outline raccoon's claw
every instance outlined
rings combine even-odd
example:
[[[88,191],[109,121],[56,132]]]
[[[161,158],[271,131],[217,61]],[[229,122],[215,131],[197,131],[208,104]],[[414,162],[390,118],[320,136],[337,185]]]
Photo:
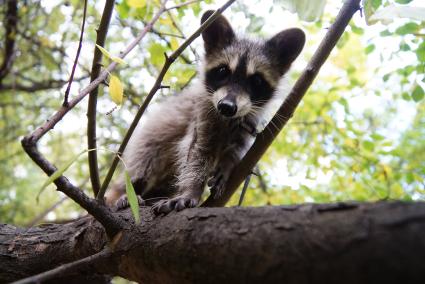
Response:
[[[197,206],[198,202],[197,200],[193,198],[181,197],[175,197],[175,198],[164,200],[159,201],[152,206],[152,210],[155,215],[163,214],[167,214],[174,210],[179,211],[180,211],[186,208],[192,208]]]
[[[211,193],[213,194],[214,198],[219,198],[217,197],[221,196],[224,191],[226,183],[227,180],[223,174],[215,174],[207,183],[207,184],[210,188]]]
[[[115,206],[115,211],[120,211],[118,210],[124,209],[130,206],[127,196],[128,195],[123,195],[116,201]],[[138,194],[137,196],[138,202],[140,206],[145,206],[146,204],[145,200],[143,200]]]

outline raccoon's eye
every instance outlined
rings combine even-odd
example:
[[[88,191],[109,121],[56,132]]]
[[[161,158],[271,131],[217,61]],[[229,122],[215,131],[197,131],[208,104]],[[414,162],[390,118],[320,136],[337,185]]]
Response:
[[[215,73],[217,80],[219,80],[221,81],[226,79],[230,74],[230,70],[227,65],[222,65],[215,68]]]
[[[251,87],[255,90],[259,90],[263,88],[267,83],[264,79],[260,74],[257,73],[249,77],[249,81],[251,85]]]

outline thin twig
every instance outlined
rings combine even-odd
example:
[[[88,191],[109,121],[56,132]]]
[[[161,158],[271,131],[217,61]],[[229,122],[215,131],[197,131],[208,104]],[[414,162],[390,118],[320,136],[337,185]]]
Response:
[[[49,215],[49,213],[54,210],[64,202],[70,198],[67,196],[65,196],[60,199],[60,200],[56,202],[48,208],[31,220],[26,226],[26,227],[30,228],[34,226],[44,219],[48,213]]]
[[[184,2],[174,6],[168,7],[165,9],[168,11],[173,9],[177,9],[183,7],[197,2],[201,2],[201,0],[194,0],[190,1]]]
[[[67,113],[101,83],[106,79],[108,75],[115,69],[118,63],[113,61],[99,76],[86,87],[82,90],[79,93],[74,99],[70,100],[67,107],[63,106],[54,114],[41,126],[39,127],[30,134],[32,140],[36,142],[55,126]],[[164,8],[159,10],[152,19],[132,42],[128,45],[124,51],[120,53],[119,58],[123,59],[132,51],[151,29],[154,24],[159,18],[165,10]]]
[[[72,69],[67,88],[65,92],[64,100],[63,105],[66,106],[68,105],[68,100],[69,94],[73,80],[75,72],[79,57],[82,46],[82,42],[84,34],[87,10],[87,0],[84,0],[83,18],[80,35],[78,48]]]
[[[250,182],[252,175],[253,174],[249,174],[245,179],[243,187],[241,193],[240,198],[238,204],[238,206],[241,206],[243,202],[245,195],[246,192]]]
[[[140,119],[153,97],[159,89],[161,85],[163,79],[166,73],[171,65],[181,54],[214,20],[236,0],[229,0],[206,20],[187,40],[183,42],[181,46],[169,56],[166,56],[166,60],[153,86],[139,109],[128,130],[120,146],[118,151],[118,155],[121,155],[124,151],[127,145],[129,140],[133,133]],[[119,161],[119,157],[116,155],[113,160],[110,168],[108,172],[97,197],[98,200],[102,201],[107,188],[112,178]]]
[[[289,119],[293,116],[294,111],[317,75],[322,65],[323,65],[341,36],[352,17],[360,8],[359,4],[360,0],[349,0],[344,3],[335,21],[328,31],[309,63],[295,84],[290,93],[271,121],[263,131],[257,137],[253,145],[238,165],[234,168],[230,177],[227,183],[225,192],[218,198],[211,196],[204,202],[203,206],[224,206],[268,148]]]
[[[90,93],[88,102],[87,119],[88,117],[87,128],[87,135],[88,149],[95,149],[88,152],[88,160],[91,184],[94,195],[95,197],[97,195],[100,188],[99,170],[97,157],[96,128],[96,113],[97,105],[98,87],[95,87]],[[106,0],[99,26],[96,31],[97,33],[96,44],[103,47],[105,43],[106,37],[114,7],[115,0]],[[98,77],[101,70],[102,52],[95,46],[91,72],[91,83]]]
[[[104,250],[92,255],[73,262],[62,265],[58,267],[33,276],[22,279],[12,283],[15,284],[38,283],[44,282],[60,275],[67,275],[73,272],[76,272],[80,270],[89,272],[92,265],[98,263],[98,262],[111,257],[112,253],[110,249],[106,248]]]

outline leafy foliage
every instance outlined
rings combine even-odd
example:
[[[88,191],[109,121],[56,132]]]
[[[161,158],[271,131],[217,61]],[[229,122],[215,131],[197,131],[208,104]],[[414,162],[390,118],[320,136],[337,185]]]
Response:
[[[425,115],[424,111],[425,63],[424,22],[394,17],[392,23],[367,26],[363,18],[356,17],[349,27],[295,115],[259,164],[260,177],[253,176],[244,203],[245,205],[286,204],[305,202],[327,202],[339,200],[377,200],[387,198],[410,200],[423,200],[425,196]],[[47,208],[60,201],[62,197],[52,190],[45,190],[38,204],[34,206],[35,196],[46,178],[21,149],[19,139],[39,125],[62,105],[64,87],[67,81],[79,35],[82,16],[82,1],[63,1],[19,2],[19,29],[15,37],[18,55],[13,62],[12,71],[4,79],[0,88],[0,221],[24,225]],[[110,78],[108,92],[114,99],[103,95],[105,86],[100,86],[97,120],[97,139],[99,147],[115,151],[136,109],[153,83],[164,61],[164,53],[170,54],[199,24],[199,16],[202,11],[217,7],[213,1],[200,1],[167,12],[139,46],[126,57],[126,65],[121,64]],[[295,64],[288,81],[292,84],[335,17],[335,11],[343,5],[341,1],[313,1],[317,7],[313,22],[299,21],[290,13],[280,8],[284,1],[269,1],[238,2],[226,15],[238,29],[248,28],[250,33],[269,36],[282,29],[282,19],[286,17],[295,25],[301,26],[307,32],[308,42],[302,56]],[[104,66],[110,60],[117,61],[117,55],[146,24],[158,8],[158,1],[137,1],[123,0],[117,2],[104,51]],[[84,101],[41,141],[41,151],[61,169],[86,148],[86,108]],[[193,79],[202,53],[202,43],[199,39],[176,61],[165,77],[164,85],[169,85],[171,89],[161,89],[158,100],[183,88]],[[102,8],[99,4],[89,1],[88,20],[83,48],[70,96],[88,84],[97,26]],[[81,157],[67,171],[67,176],[90,193],[87,161]],[[64,202],[44,219],[48,221],[78,216],[83,211],[71,202]],[[372,1],[364,1],[365,14],[368,19],[377,11],[391,5],[405,6],[416,5],[417,1]],[[111,153],[100,151],[101,179],[110,162]],[[114,103],[122,105],[119,109],[108,114]],[[294,9],[303,20],[301,5]],[[0,39],[3,39],[4,29],[0,26]],[[0,17],[4,17],[6,11],[1,7]],[[230,204],[237,204],[237,193]],[[0,40],[1,51],[5,42]],[[177,5],[185,1],[173,1]]]

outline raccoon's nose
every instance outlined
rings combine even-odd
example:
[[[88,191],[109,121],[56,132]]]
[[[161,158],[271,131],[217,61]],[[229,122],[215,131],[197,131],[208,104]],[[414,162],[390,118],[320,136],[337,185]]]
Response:
[[[217,106],[219,113],[227,117],[231,117],[235,115],[237,111],[237,107],[235,103],[229,100],[224,99],[219,101]]]

